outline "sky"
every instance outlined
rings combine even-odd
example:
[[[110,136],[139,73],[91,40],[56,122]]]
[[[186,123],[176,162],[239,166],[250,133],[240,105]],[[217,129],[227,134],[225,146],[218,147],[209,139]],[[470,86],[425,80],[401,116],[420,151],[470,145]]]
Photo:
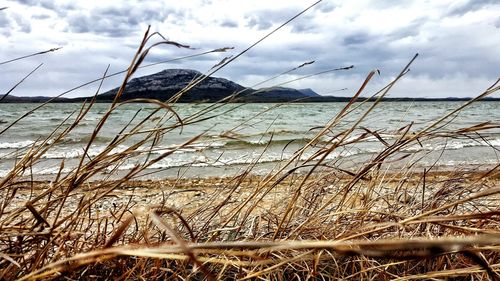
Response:
[[[389,97],[472,97],[481,93],[500,77],[500,2],[495,0],[385,1],[332,1],[324,0],[212,76],[230,79],[244,86],[252,86],[309,61],[313,63],[263,84],[264,88],[334,68],[354,65],[353,69],[313,76],[283,85],[296,88],[310,88],[322,95],[351,96],[356,92],[369,72],[374,69],[380,70],[380,75],[372,80],[364,95],[371,95],[393,79],[415,54],[420,53],[410,71],[389,93]],[[10,63],[0,65],[0,93],[6,92],[39,64],[44,64],[13,91],[12,96],[54,96],[74,87],[102,76],[108,65],[110,74],[127,68],[148,26],[168,39],[192,47],[187,49],[164,45],[153,48],[144,63],[159,62],[224,47],[235,47],[224,53],[215,53],[140,69],[135,77],[155,73],[168,68],[189,68],[205,73],[226,57],[237,54],[316,1],[302,0],[275,1],[263,0],[242,1],[238,0],[130,1],[113,0],[101,1],[68,1],[32,0],[0,1],[0,21],[0,62],[57,47],[63,47],[57,51]],[[97,90],[97,83],[65,95],[69,97],[93,95]],[[114,88],[123,78],[122,75],[104,81],[102,92]],[[151,43],[160,41],[161,37],[154,37]]]

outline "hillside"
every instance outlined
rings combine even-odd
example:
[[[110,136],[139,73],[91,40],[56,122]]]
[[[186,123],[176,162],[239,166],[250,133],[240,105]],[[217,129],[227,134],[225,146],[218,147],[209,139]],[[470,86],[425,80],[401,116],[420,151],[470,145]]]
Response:
[[[52,99],[52,97],[37,96],[27,97],[21,96],[9,95],[4,97],[4,95],[0,95],[0,102],[3,103],[41,103],[46,102]],[[56,98],[52,101],[55,102],[66,102],[70,101],[70,99],[62,98]]]
[[[319,95],[311,89],[296,89],[284,87],[275,87],[256,89],[248,88],[224,78],[212,77],[207,77],[200,83],[182,95],[177,102],[185,103],[196,102],[215,102],[226,98],[230,102],[248,102],[257,103],[290,102],[294,101],[301,102],[348,102],[352,97],[325,96]],[[131,79],[128,83],[125,91],[120,100],[123,101],[138,98],[158,99],[165,102],[196,79],[203,76],[199,71],[185,69],[167,69],[157,73]],[[9,95],[4,98],[0,97],[0,103],[39,103],[49,101],[51,97],[38,96],[30,97]],[[455,97],[439,98],[397,97],[384,97],[383,101],[391,102],[396,101],[466,101],[472,99],[469,97],[459,98]],[[97,96],[97,102],[111,102],[115,97],[118,87]],[[52,103],[81,102],[93,97],[79,97],[77,98],[56,98]],[[485,97],[482,101],[500,101],[499,97]],[[357,101],[365,101],[365,97],[359,97]],[[227,98],[233,95],[235,97]]]
[[[310,89],[300,90],[282,87],[278,87],[259,89],[254,89],[248,88],[226,79],[214,77],[207,77],[206,79],[182,95],[178,102],[215,102],[239,92],[233,101],[236,102],[284,102],[307,98],[318,95]],[[196,70],[180,69],[168,69],[154,74],[140,77],[130,80],[124,93],[121,98],[122,101],[137,98],[149,98],[161,100],[167,100],[187,86],[194,80],[204,75]],[[115,88],[98,96],[97,100],[101,102],[105,102],[113,100],[118,88]],[[83,99],[79,98],[74,100],[76,101]]]

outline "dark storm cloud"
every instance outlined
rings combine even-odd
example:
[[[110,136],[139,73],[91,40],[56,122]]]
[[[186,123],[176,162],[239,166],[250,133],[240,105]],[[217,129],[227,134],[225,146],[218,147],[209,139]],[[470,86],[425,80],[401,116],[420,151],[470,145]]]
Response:
[[[465,3],[459,6],[452,9],[448,14],[450,16],[460,16],[465,14],[469,12],[471,12],[482,9],[484,7],[492,5],[498,5],[498,0],[470,0]]]
[[[169,16],[170,12],[166,9],[158,9],[154,7],[140,6],[130,6],[122,5],[118,7],[110,7],[93,9],[88,13],[73,13],[68,16],[68,31],[79,33],[93,33],[101,35],[106,35],[112,37],[120,37],[125,36],[140,30],[140,24],[149,24],[156,21],[162,22],[164,20]]]

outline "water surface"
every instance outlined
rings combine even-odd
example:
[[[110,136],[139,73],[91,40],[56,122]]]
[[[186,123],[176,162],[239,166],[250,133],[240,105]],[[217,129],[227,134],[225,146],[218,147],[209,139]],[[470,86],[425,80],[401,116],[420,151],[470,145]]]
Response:
[[[156,145],[153,154],[159,155],[196,136],[202,135],[197,142],[178,150],[173,154],[149,167],[148,171],[159,177],[175,175],[183,168],[190,167],[192,176],[229,175],[251,163],[257,163],[254,173],[265,173],[293,156],[297,150],[306,144],[344,107],[346,103],[304,103],[300,104],[228,104],[201,116],[210,118],[193,124],[167,131]],[[424,166],[434,164],[439,166],[490,165],[499,164],[500,132],[497,128],[474,134],[434,139],[403,148],[400,153],[411,155],[408,159],[416,159],[425,154],[419,165]],[[81,104],[49,104],[37,110],[0,135],[0,176],[8,173],[14,164],[24,154],[25,150],[38,145],[44,140],[59,126],[60,131],[73,122],[81,108]],[[355,139],[365,132],[363,127],[376,132],[389,144],[400,135],[399,129],[411,124],[410,132],[415,132],[431,124],[442,116],[460,106],[463,102],[384,102],[374,109],[364,121],[346,139]],[[30,171],[39,175],[53,175],[58,172],[62,160],[66,161],[64,172],[71,171],[81,157],[95,127],[111,104],[96,104],[72,132],[44,154],[41,161]],[[149,104],[129,104],[116,109],[109,118],[88,151],[88,160],[100,154],[106,147],[125,127],[130,128],[154,111],[156,106]],[[354,144],[342,146],[328,155],[327,160],[332,163],[353,169],[376,156],[385,147],[376,137],[372,136]],[[500,102],[478,102],[463,110],[438,129],[442,132],[450,132],[485,122],[491,122],[498,125],[500,120]],[[333,143],[335,135],[351,127],[372,103],[368,103],[356,109],[300,156],[299,161],[308,159],[320,148]],[[0,104],[0,128],[4,128],[37,105],[33,104]],[[211,105],[206,104],[178,104],[173,107],[183,121]],[[125,171],[144,161],[145,155],[138,154],[135,158],[128,159],[117,168]],[[125,149],[145,135],[136,135],[109,153],[115,153]],[[145,127],[149,128],[162,118],[163,114],[157,113]],[[166,126],[173,124],[174,117],[162,123]],[[146,144],[141,150],[148,150]]]

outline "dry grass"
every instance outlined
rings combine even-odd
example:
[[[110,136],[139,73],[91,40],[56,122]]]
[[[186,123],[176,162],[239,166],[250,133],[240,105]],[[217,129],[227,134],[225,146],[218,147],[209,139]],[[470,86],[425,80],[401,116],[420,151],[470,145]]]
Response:
[[[162,154],[153,154],[161,140],[176,129],[189,130],[189,125],[214,118],[213,110],[224,106],[227,99],[181,119],[171,106],[172,102],[203,80],[205,76],[195,80],[168,103],[156,100],[135,100],[156,106],[157,110],[138,122],[130,122],[108,145],[106,149],[94,157],[82,156],[79,164],[68,173],[63,173],[64,160],[55,181],[39,182],[29,171],[48,150],[56,148],[65,137],[75,130],[94,104],[94,99],[85,104],[44,139],[25,149],[24,155],[0,182],[0,280],[66,279],[258,279],[356,279],[399,280],[456,278],[461,279],[494,280],[500,277],[499,164],[487,170],[459,170],[437,173],[430,167],[418,172],[413,166],[418,160],[408,161],[407,155],[399,153],[405,148],[439,138],[446,139],[461,136],[476,136],[486,129],[499,129],[499,124],[491,122],[451,131],[443,127],[458,112],[471,103],[498,90],[496,83],[477,97],[421,130],[413,130],[411,123],[394,133],[399,137],[389,140],[382,138],[379,133],[360,126],[397,81],[406,74],[414,57],[395,80],[372,96],[376,98],[348,129],[339,129],[339,124],[359,106],[355,101],[376,72],[370,73],[350,103],[318,131],[317,135],[291,158],[265,176],[259,177],[251,175],[256,163],[248,164],[245,170],[231,178],[199,180],[182,178],[152,182],[134,180],[146,169],[178,150],[197,142],[202,135],[197,136]],[[377,155],[354,170],[345,170],[326,157],[347,145],[361,141],[372,135],[385,146]],[[128,81],[152,47],[162,44],[187,47],[176,42],[164,41],[147,46],[152,37],[148,30],[131,64],[116,98],[92,132],[86,152],[99,135],[111,113],[124,104],[118,101]],[[122,174],[116,174],[118,166],[139,155],[147,155],[146,161]],[[303,154],[319,146],[319,150],[306,161],[298,161]],[[389,169],[390,163],[408,163],[399,170]],[[212,74],[232,60],[225,60],[207,74]],[[128,148],[119,152],[112,151],[120,144]],[[8,134],[11,124],[0,133]]]

